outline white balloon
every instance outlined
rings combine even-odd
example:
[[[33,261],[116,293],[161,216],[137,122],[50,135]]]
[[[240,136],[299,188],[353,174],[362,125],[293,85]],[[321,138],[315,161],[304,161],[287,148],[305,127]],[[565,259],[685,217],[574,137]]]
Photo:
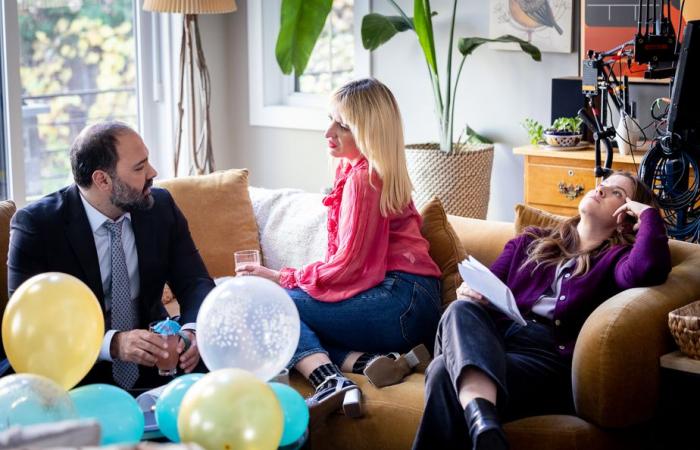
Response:
[[[197,343],[202,360],[211,371],[223,368],[240,368],[251,372],[261,380],[267,381],[276,375],[287,365],[297,348],[300,332],[300,319],[295,305],[285,290],[273,282],[259,277],[251,276],[243,276],[227,280],[213,289],[207,296],[201,305],[197,318]]]

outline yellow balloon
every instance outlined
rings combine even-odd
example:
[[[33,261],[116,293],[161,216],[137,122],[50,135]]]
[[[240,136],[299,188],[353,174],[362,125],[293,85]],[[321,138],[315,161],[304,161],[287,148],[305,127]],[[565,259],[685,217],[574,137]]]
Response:
[[[178,430],[182,442],[195,442],[207,450],[273,450],[278,448],[283,430],[283,412],[274,392],[269,386],[249,372],[239,369],[220,369],[206,375],[192,386],[185,395],[182,401],[178,418]]]
[[[51,379],[67,390],[76,385],[89,371],[98,357],[104,334],[104,318],[99,302],[91,290],[81,280],[66,274],[53,272],[41,274],[28,279],[15,291],[7,305],[2,322],[2,337],[7,356],[16,373],[34,373]]]

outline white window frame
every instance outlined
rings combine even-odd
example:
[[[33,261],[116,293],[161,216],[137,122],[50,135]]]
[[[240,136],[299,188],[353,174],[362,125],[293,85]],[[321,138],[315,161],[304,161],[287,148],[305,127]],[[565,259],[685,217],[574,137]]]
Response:
[[[275,46],[280,24],[280,10],[281,0],[261,0],[248,2],[247,6],[248,34],[249,102],[250,125],[259,126],[313,130],[324,130],[328,123],[328,96],[293,92],[294,82],[293,75],[284,75],[279,68],[275,56]],[[355,0],[354,6],[355,62],[354,78],[371,76],[371,54],[361,46],[361,20],[370,10],[370,0]]]
[[[158,169],[160,179],[173,176],[173,162],[175,123],[175,90],[177,81],[166,74],[176,73],[177,57],[173,44],[180,41],[181,15],[159,14],[142,11],[140,0],[134,0],[134,10],[137,68],[137,88],[139,127],[143,138],[150,151],[151,163]],[[4,71],[1,75],[4,92],[5,127],[6,133],[8,197],[21,207],[27,203],[25,186],[24,145],[22,138],[22,123],[18,9],[16,0],[4,0],[0,9],[0,23],[3,35],[3,44]]]

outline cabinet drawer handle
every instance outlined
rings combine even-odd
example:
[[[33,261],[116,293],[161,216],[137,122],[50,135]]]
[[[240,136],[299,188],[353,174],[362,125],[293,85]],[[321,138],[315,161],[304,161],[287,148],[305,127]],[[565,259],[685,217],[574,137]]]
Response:
[[[562,194],[568,199],[573,200],[575,199],[584,192],[584,186],[580,184],[575,185],[571,184],[567,185],[564,181],[560,181],[558,185],[558,191]]]

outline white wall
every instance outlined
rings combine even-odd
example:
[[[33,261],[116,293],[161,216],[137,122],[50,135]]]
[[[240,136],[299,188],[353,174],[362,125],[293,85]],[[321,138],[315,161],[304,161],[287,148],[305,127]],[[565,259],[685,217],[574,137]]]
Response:
[[[322,132],[259,127],[250,126],[248,100],[248,81],[247,0],[237,0],[238,12],[222,15],[200,16],[200,25],[204,49],[212,80],[212,129],[216,168],[248,168],[250,172],[250,185],[270,188],[293,187],[317,193],[332,182],[332,172],[329,159],[326,155],[325,139]]]
[[[251,170],[250,184],[269,188],[294,187],[316,192],[330,184],[332,177],[322,132],[253,127],[248,124],[248,85],[246,0],[237,0],[238,11],[232,14],[202,17],[201,22],[205,51],[212,78],[213,98],[213,138],[217,168],[246,167]],[[488,218],[498,220],[513,220],[513,205],[523,200],[523,158],[512,155],[512,147],[524,144],[528,138],[519,123],[527,116],[543,122],[549,122],[551,95],[551,78],[578,74],[578,53],[563,54],[545,53],[539,64],[523,53],[482,48],[467,59],[462,75],[455,112],[455,123],[460,126],[467,122],[476,130],[497,142],[492,179]],[[432,92],[418,43],[414,36],[403,32],[372,54],[372,74],[390,87],[396,96],[403,114],[407,142],[437,141],[437,127],[433,111]],[[488,36],[488,1],[463,1],[459,2],[455,37]],[[432,7],[441,14],[434,18],[439,67],[444,67],[445,50],[452,2],[448,0],[433,0]],[[392,14],[385,1],[374,0],[374,11]],[[412,7],[412,0],[400,0],[399,4],[409,12]],[[452,60],[455,74],[459,59]]]

